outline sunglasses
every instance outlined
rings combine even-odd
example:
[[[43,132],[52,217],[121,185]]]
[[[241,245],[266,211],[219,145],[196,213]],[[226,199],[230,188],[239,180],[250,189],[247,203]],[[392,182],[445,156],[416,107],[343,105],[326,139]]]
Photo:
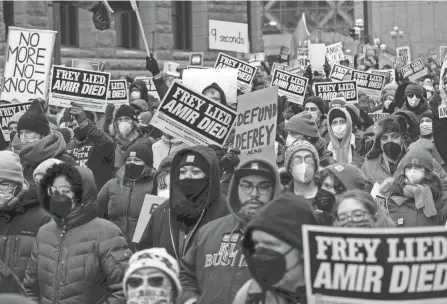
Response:
[[[152,287],[162,287],[164,283],[165,277],[161,276],[142,277],[138,277],[134,276],[135,277],[130,277],[127,282],[128,286],[135,288],[139,287],[143,284],[145,279],[147,280],[147,284]]]
[[[408,94],[407,96],[410,98],[414,98],[416,96],[417,99],[421,99],[423,97],[419,94]]]

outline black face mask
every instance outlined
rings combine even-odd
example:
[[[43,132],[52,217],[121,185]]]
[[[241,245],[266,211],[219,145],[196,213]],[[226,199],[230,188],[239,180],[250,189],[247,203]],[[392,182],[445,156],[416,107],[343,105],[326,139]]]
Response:
[[[330,192],[324,189],[320,188],[317,193],[315,197],[315,201],[319,210],[324,211],[331,212],[334,204],[335,202],[335,196]]]
[[[195,197],[198,197],[208,185],[208,179],[209,178],[205,177],[204,178],[196,179],[189,179],[189,178],[181,180],[179,178],[178,183],[178,184],[181,190],[186,197],[186,198],[191,199]]]
[[[397,159],[400,155],[402,151],[402,149],[401,145],[394,142],[386,142],[382,147],[383,152],[391,159],[393,160],[397,160]]]
[[[134,180],[140,177],[145,167],[144,165],[137,165],[133,163],[130,163],[125,165],[125,170],[127,177],[133,180]]]
[[[59,194],[60,193],[55,193],[50,197],[49,204],[49,213],[55,217],[59,218],[60,219],[65,219],[70,213],[72,209],[72,201],[68,196]]]

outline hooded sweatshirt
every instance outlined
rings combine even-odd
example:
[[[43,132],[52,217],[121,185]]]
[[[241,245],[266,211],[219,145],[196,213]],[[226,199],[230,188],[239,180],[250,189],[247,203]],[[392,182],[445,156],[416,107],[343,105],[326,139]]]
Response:
[[[140,244],[140,249],[145,249],[155,247],[162,247],[166,249],[168,253],[179,260],[183,257],[188,248],[192,245],[195,235],[199,228],[211,221],[229,214],[226,202],[226,197],[221,194],[219,165],[217,157],[215,153],[211,148],[202,146],[196,146],[183,149],[177,152],[173,159],[170,176],[170,198],[163,203],[154,211],[144,232]],[[209,171],[205,173],[208,175],[209,182],[208,189],[202,193],[207,196],[202,198],[206,203],[196,223],[189,225],[179,220],[173,211],[173,204],[181,203],[186,199],[184,195],[176,186],[178,179],[178,171],[184,155],[191,152],[204,158],[208,164]]]
[[[341,107],[334,107],[329,111],[328,116],[328,120],[332,122],[331,118],[335,111],[340,111],[344,114],[346,121],[347,128],[344,136],[341,141],[335,136],[331,126],[328,127],[328,131],[330,139],[330,142],[327,148],[332,153],[334,158],[337,163],[344,163],[349,164],[353,162],[354,153],[355,149],[355,136],[352,132],[352,124],[351,117],[347,110]]]
[[[166,135],[163,135],[160,140],[156,142],[152,145],[153,157],[153,165],[156,170],[159,166],[162,160],[169,155],[176,152],[181,149],[189,147],[188,145],[184,143],[180,140],[176,138],[169,139]]]
[[[140,99],[143,99],[147,104],[148,102],[148,93],[147,88],[145,84],[142,80],[136,80],[131,84],[130,88],[130,92],[131,92],[133,88],[137,88],[141,93]]]
[[[212,303],[219,304],[230,303],[237,291],[251,276],[245,262],[240,246],[244,228],[248,222],[237,215],[240,205],[238,190],[238,179],[233,175],[230,184],[227,202],[231,214],[211,222],[200,229],[192,245],[183,258],[180,279],[184,290],[180,303],[192,298],[198,298],[198,304]],[[253,159],[243,163],[239,167],[247,167],[254,162],[261,163],[267,167],[274,178],[274,189],[272,200],[281,195],[281,185],[277,167],[262,159]]]
[[[224,92],[220,86],[216,83],[212,83],[212,84],[206,87],[202,92],[203,93],[209,89],[213,89],[217,90],[220,94],[221,100],[221,104],[225,106],[227,105],[226,97]]]

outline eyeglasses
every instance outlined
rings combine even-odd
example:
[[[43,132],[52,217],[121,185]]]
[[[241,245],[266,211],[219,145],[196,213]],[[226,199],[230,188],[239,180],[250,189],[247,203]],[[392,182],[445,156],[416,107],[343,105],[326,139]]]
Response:
[[[134,277],[130,277],[127,281],[128,286],[132,287],[133,288],[137,288],[143,285],[144,281],[147,280],[147,284],[152,287],[161,287],[164,285],[165,277],[161,276],[149,276],[151,277],[143,276],[139,277],[133,276]]]
[[[291,162],[291,166],[293,166],[301,164],[303,161],[307,164],[314,164],[314,160],[312,156],[309,155],[304,158],[304,161],[303,158],[298,156],[297,156],[293,158]]]
[[[416,96],[417,99],[421,99],[423,97],[419,94],[408,94],[407,96],[410,98],[414,98]]]
[[[352,211],[350,214],[342,213],[338,215],[337,216],[337,223],[340,225],[344,225],[348,223],[350,219],[354,222],[360,222],[364,220],[365,218],[366,217],[370,215],[369,212],[357,209],[357,210]]]
[[[263,183],[255,185],[251,183],[248,183],[244,182],[239,184],[239,187],[240,185],[242,191],[247,194],[251,194],[255,188],[257,192],[262,195],[269,193],[272,189],[273,188],[271,184],[267,183]]]
[[[72,188],[70,188],[66,186],[62,186],[58,188],[54,187],[56,186],[52,186],[48,188],[47,192],[49,196],[52,196],[57,193],[68,196],[69,194],[73,193],[71,189]]]

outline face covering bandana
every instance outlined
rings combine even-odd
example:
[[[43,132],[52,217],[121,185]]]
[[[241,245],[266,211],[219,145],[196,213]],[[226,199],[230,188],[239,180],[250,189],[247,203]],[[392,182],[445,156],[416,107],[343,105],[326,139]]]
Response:
[[[129,135],[133,128],[131,123],[127,122],[120,122],[118,126],[119,132],[124,136],[125,136]]]
[[[411,107],[415,107],[419,104],[420,100],[421,99],[416,98],[416,96],[415,96],[412,98],[411,99],[408,95],[407,98],[408,103]]]
[[[422,171],[413,169],[409,169],[411,170],[407,170],[405,174],[406,177],[412,185],[416,185],[417,184],[421,181],[424,176],[424,174]]]
[[[131,98],[132,100],[141,99],[141,93],[137,91],[133,91],[132,93],[131,91]]]
[[[421,135],[426,136],[424,135],[429,135],[433,133],[432,126],[432,122],[425,122],[420,124],[420,131]]]
[[[61,219],[65,219],[69,214],[71,212],[72,206],[72,201],[68,196],[55,193],[50,197],[49,204],[49,213],[56,217]]]
[[[147,285],[148,286],[143,286],[135,289],[128,292],[127,300],[127,304],[172,304],[171,291],[172,290],[168,290],[162,287],[154,287]]]
[[[310,165],[303,162],[303,163],[300,164],[292,168],[292,176],[298,181],[302,183],[308,183],[313,180],[314,174],[314,170],[313,166]]]
[[[204,178],[196,179],[191,179],[187,178],[187,179],[178,180],[178,182],[179,186],[186,198],[190,199],[196,197],[202,193],[204,189],[208,186],[208,179],[209,178],[205,177]]]
[[[132,163],[127,163],[129,164],[125,164],[125,170],[127,177],[133,180],[134,180],[141,176],[145,166],[143,165],[139,165]]]
[[[346,133],[347,129],[347,125],[346,124],[342,124],[340,125],[332,126],[332,129],[334,134],[337,139],[343,139]]]
[[[334,194],[324,189],[320,188],[317,193],[315,197],[315,201],[319,210],[323,211],[332,212],[333,206],[336,200]]]
[[[382,147],[383,152],[387,155],[390,159],[395,160],[399,157],[402,151],[402,149],[401,145],[394,142],[386,142]]]

